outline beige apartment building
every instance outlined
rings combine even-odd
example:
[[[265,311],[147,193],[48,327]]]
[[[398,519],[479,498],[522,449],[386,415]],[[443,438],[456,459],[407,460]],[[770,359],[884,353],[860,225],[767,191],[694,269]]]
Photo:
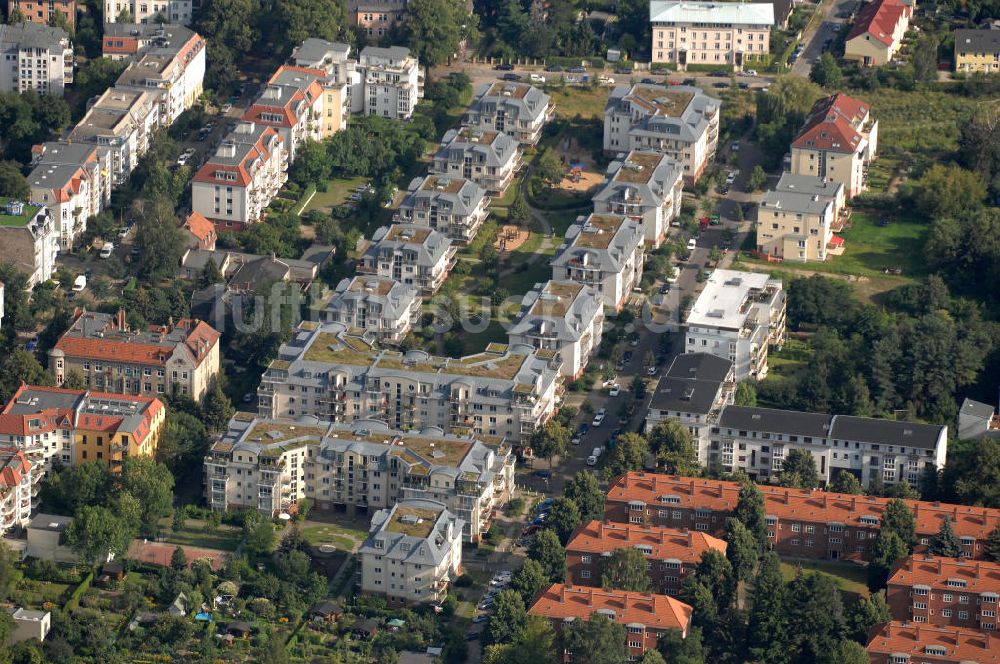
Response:
[[[742,68],[764,62],[769,50],[770,29],[775,23],[774,5],[770,3],[723,2],[683,0],[669,0],[650,2],[650,21],[652,25],[652,63],[671,63],[683,70],[689,65],[714,65]]]
[[[758,205],[757,236],[757,250],[771,258],[797,262],[824,261],[827,257],[827,250],[833,238],[832,225],[835,217],[833,204],[818,197],[803,193],[767,191]]]
[[[326,421],[381,420],[393,429],[410,430],[436,426],[444,431],[471,431],[474,435],[502,437],[518,446],[526,442],[537,428],[544,425],[554,414],[560,363],[553,351],[534,350],[523,345],[490,344],[485,352],[457,359],[437,357],[417,349],[405,353],[379,349],[352,333],[343,324],[302,322],[291,342],[280,347],[278,357],[268,366],[258,390],[258,413],[264,418],[313,416]]]
[[[955,31],[955,44],[954,53],[955,71],[962,73],[995,73],[1000,71],[1000,29],[960,29]]]
[[[223,437],[213,444],[205,459],[205,496],[212,509],[257,509],[270,515],[290,510],[298,501],[308,498],[319,509],[361,514],[391,507],[401,501],[419,499],[439,502],[464,521],[459,535],[467,541],[477,542],[490,527],[495,510],[502,509],[511,498],[514,487],[515,456],[511,445],[500,438],[446,434],[438,427],[405,431],[391,429],[383,422],[365,419],[347,423],[331,423],[308,417],[295,419],[265,419],[237,412]]]
[[[793,141],[791,147],[791,172],[798,175],[806,175],[829,179],[844,185],[846,198],[850,199],[864,190],[869,164],[875,159],[877,147],[878,122],[873,118],[869,104],[842,94],[837,94],[817,100],[804,127]]]
[[[132,330],[126,322],[124,310],[115,315],[81,310],[77,314],[72,324],[49,352],[49,366],[57,385],[61,385],[70,371],[77,370],[89,387],[108,392],[149,396],[178,393],[200,402],[214,385],[220,370],[219,332],[204,322],[187,318],[164,326],[151,326],[146,330]]]

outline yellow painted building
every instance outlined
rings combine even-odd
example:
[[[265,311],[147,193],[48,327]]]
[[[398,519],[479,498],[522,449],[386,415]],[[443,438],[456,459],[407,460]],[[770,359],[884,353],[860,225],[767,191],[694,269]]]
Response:
[[[76,425],[73,433],[74,465],[96,461],[105,462],[113,473],[120,472],[125,458],[132,456],[154,456],[166,411],[162,402],[155,398],[135,397],[101,393],[89,393],[77,412]]]
[[[980,29],[963,29],[955,31],[955,44],[954,49],[955,71],[959,73],[991,73],[1000,72],[1000,30]]]

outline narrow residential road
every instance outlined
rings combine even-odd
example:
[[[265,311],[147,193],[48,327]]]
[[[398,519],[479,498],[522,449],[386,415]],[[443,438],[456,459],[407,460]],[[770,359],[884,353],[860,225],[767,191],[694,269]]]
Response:
[[[819,59],[821,55],[829,49],[828,44],[835,41],[838,32],[847,29],[847,24],[850,16],[861,4],[860,0],[824,0],[816,11],[820,13],[820,17],[815,17],[810,23],[800,43],[804,46],[802,53],[790,70],[793,75],[807,77],[814,62]]]

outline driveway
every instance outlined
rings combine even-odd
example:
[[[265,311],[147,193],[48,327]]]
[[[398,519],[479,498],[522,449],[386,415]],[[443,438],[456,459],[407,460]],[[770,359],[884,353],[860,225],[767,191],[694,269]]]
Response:
[[[800,43],[804,45],[803,51],[791,69],[791,73],[797,76],[808,77],[812,65],[827,49],[825,45],[828,39],[831,44],[837,41],[838,31],[843,32],[848,29],[849,16],[859,8],[862,3],[858,0],[829,0],[822,3],[817,10],[822,14],[822,19],[815,28],[807,30]]]

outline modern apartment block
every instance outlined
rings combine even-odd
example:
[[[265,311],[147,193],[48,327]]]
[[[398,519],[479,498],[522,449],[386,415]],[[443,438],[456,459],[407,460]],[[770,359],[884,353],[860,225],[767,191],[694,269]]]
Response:
[[[683,169],[680,163],[661,153],[635,150],[628,153],[623,159],[612,161],[608,168],[607,179],[592,200],[597,213],[624,215],[641,224],[645,243],[656,248],[665,240],[671,222],[680,215],[682,202]]]
[[[489,200],[484,189],[474,182],[460,177],[430,175],[413,179],[404,198],[393,217],[395,223],[429,227],[457,243],[468,243],[474,238],[489,213],[487,207]]]
[[[418,102],[423,96],[423,86],[424,72],[420,67],[416,57],[411,55],[408,48],[396,46],[386,48],[367,46],[361,50],[357,66],[364,82],[365,114],[401,120],[406,120],[411,118]]]
[[[242,117],[243,121],[257,126],[270,127],[279,134],[285,147],[288,165],[294,162],[297,146],[307,139],[318,139],[319,124],[312,118],[322,117],[323,90],[316,80],[303,88],[296,85],[269,82],[255,102],[247,108]]]
[[[685,183],[695,183],[715,156],[718,142],[720,101],[707,95],[699,88],[691,86],[667,86],[647,84],[616,86],[610,94],[605,108],[603,150],[610,155],[637,150],[659,152],[681,164]]]
[[[419,318],[421,301],[420,294],[416,287],[405,285],[393,278],[371,275],[361,275],[341,280],[332,296],[322,304],[321,315],[324,322],[338,322],[349,328],[356,328],[374,336],[379,343],[398,344],[403,341]]]
[[[162,126],[170,126],[181,113],[195,105],[203,93],[203,81],[205,73],[205,39],[193,31],[178,25],[162,25],[152,31],[129,24],[120,24],[119,33],[135,33],[135,44],[139,47],[141,34],[149,35],[141,42],[148,45],[144,48],[139,48],[134,57],[116,82],[114,87],[146,91],[156,98],[160,106],[160,121]],[[106,34],[104,43],[106,48],[108,38]]]
[[[795,192],[767,191],[758,203],[757,232],[757,251],[770,259],[797,262],[824,261],[827,257],[828,248],[832,248],[833,237],[834,208],[832,203],[815,195]]]
[[[539,350],[554,352],[561,361],[562,375],[574,380],[582,374],[591,357],[599,348],[603,332],[604,314],[601,295],[595,288],[575,282],[551,280],[537,285],[523,297],[521,311],[508,331],[508,337],[511,345],[523,344]]]
[[[806,175],[798,175],[787,171],[782,173],[772,191],[784,193],[803,194],[832,204],[834,213],[834,220],[833,227],[834,233],[842,228],[842,219],[846,214],[846,191],[843,184],[826,178]]]
[[[893,617],[900,621],[992,631],[997,629],[997,613],[1000,600],[1000,564],[988,562],[926,555],[907,557],[897,565],[888,580],[886,599]]]
[[[567,566],[567,584],[601,587],[604,564],[617,549],[636,548],[645,556],[653,591],[659,594],[679,595],[684,579],[692,573],[706,551],[715,550],[725,556],[727,545],[725,541],[702,532],[662,527],[646,527],[593,520],[576,529],[565,546]]]
[[[568,227],[564,242],[556,249],[556,255],[552,260],[552,279],[556,281],[572,281],[597,290],[604,306],[613,311],[620,311],[632,290],[641,280],[644,262],[643,232],[640,224],[623,216],[596,213],[583,217],[577,217],[577,223]]]
[[[39,476],[54,464],[71,466],[97,461],[106,464],[112,472],[119,472],[126,457],[133,456],[154,456],[166,413],[165,405],[155,397],[133,396],[86,390],[75,390],[22,384],[0,413],[0,446],[14,447],[23,452],[35,467]]]
[[[495,131],[483,131],[467,127],[450,130],[444,134],[441,146],[435,154],[429,170],[431,174],[459,177],[471,180],[487,191],[490,195],[502,195],[521,167],[521,153],[518,142],[509,135]]]
[[[1000,71],[1000,30],[994,29],[955,29],[955,43],[954,52],[955,72],[962,73],[995,73]]]
[[[277,194],[287,178],[288,159],[285,140],[274,128],[242,121],[219,145],[215,152],[201,167],[191,182],[192,210],[215,223],[220,229],[240,230],[261,220],[263,212]]]
[[[819,100],[815,103],[803,128],[793,141],[791,147],[791,172],[798,175],[806,175],[824,178],[844,185],[846,198],[850,199],[863,191],[869,164],[875,159],[877,147],[878,123],[872,116],[870,105],[840,93]]]
[[[513,137],[523,146],[533,146],[538,143],[544,126],[551,118],[554,108],[549,95],[531,85],[513,82],[497,81],[482,84],[478,89],[466,113],[463,124],[484,131],[494,130],[505,133]]]
[[[72,324],[49,352],[49,367],[58,385],[62,384],[69,372],[75,370],[82,375],[88,386],[114,393],[150,396],[179,393],[200,402],[216,382],[220,369],[219,333],[206,323],[190,319],[183,319],[165,326],[150,326],[146,331],[132,330],[126,322],[124,310],[115,315],[79,310]]]
[[[690,431],[701,464],[709,464],[710,432],[717,423],[724,408],[733,403],[736,383],[733,362],[703,351],[678,355],[653,389],[646,418],[645,429],[647,433],[668,420],[676,420]]]
[[[985,663],[997,661],[997,650],[1000,645],[997,637],[987,632],[950,627],[937,627],[913,623],[893,621],[881,627],[870,639],[866,649],[873,664],[956,664]]]
[[[683,638],[687,636],[692,620],[693,608],[670,596],[586,587],[577,587],[556,583],[547,588],[534,602],[528,611],[529,615],[537,615],[549,619],[558,636],[565,623],[574,620],[587,620],[596,613],[626,627],[628,653],[629,661],[639,661],[647,650],[656,650],[658,639],[669,630],[679,631]]]
[[[685,348],[687,352],[707,352],[734,362],[736,380],[744,380],[748,378],[763,379],[768,372],[768,350],[770,346],[782,346],[786,333],[785,316],[786,298],[781,281],[764,274],[717,269],[711,275],[687,316]]]
[[[1000,438],[1000,417],[997,413],[995,406],[968,398],[964,399],[959,411],[958,426],[958,440],[973,440],[985,437],[992,438]]]
[[[491,525],[494,512],[508,503],[514,489],[515,458],[510,444],[498,438],[446,434],[438,427],[404,431],[390,429],[383,421],[359,420],[348,423],[328,423],[310,417],[295,419],[259,419],[245,413],[236,413],[227,431],[211,448],[205,459],[206,500],[213,509],[250,508],[272,515],[292,508],[298,501],[308,498],[320,509],[364,513],[391,507],[401,501],[417,499],[437,501],[464,521],[458,532],[467,541],[478,542]]]
[[[375,231],[372,241],[359,259],[357,269],[359,273],[392,278],[406,285],[416,287],[425,295],[432,295],[443,284],[455,262],[456,248],[446,236],[430,228],[411,224],[394,224],[387,227],[381,227]]]
[[[764,497],[766,518],[771,546],[779,555],[799,558],[867,560],[877,536],[882,515],[890,499],[886,498],[787,488],[761,484],[759,488]],[[612,482],[605,503],[605,519],[619,523],[692,529],[723,537],[725,524],[738,502],[740,483],[629,471]],[[963,548],[963,556],[978,559],[985,556],[983,544],[1000,522],[1000,509],[904,500],[915,516],[919,552],[925,549],[940,530],[946,518],[950,520]]]
[[[134,59],[141,53],[151,48],[179,50],[182,45],[190,40],[196,34],[191,29],[177,24],[105,22],[103,27],[102,56],[117,61]]]
[[[192,0],[104,0],[104,11],[103,15],[105,24],[117,23],[123,12],[127,13],[129,17],[127,23],[148,24],[161,24],[166,23],[188,25],[192,22]]]
[[[758,63],[764,63],[769,52],[771,26],[775,25],[775,12],[773,3],[738,3],[685,0],[654,0],[650,5],[650,21],[652,25],[652,62],[674,64],[682,71],[689,65],[713,65],[723,67],[751,67]]]
[[[56,257],[59,248],[58,233],[48,207],[35,205],[0,197],[0,262],[11,264],[27,276],[27,287],[31,288],[52,278],[56,267]]]
[[[87,220],[99,213],[109,204],[113,180],[110,151],[100,149],[95,145],[56,141],[33,147],[32,171],[27,178],[31,191],[31,201],[48,207],[53,218],[61,252],[71,250],[77,239],[86,229]]]
[[[16,527],[25,527],[30,522],[33,503],[38,491],[38,487],[42,475],[39,468],[28,459],[23,451],[14,447],[0,447],[0,538]],[[4,437],[3,423],[0,419],[0,437]]]
[[[61,13],[71,29],[75,30],[77,7],[76,0],[7,0],[7,15],[10,20],[19,10],[27,21],[35,24],[49,26],[55,18],[57,13]]]
[[[447,596],[450,583],[461,574],[463,521],[447,510],[443,504],[427,500],[406,500],[374,513],[368,537],[358,552],[361,562],[361,592],[385,596],[392,603],[409,604],[442,601]]]
[[[876,67],[888,64],[900,49],[913,14],[913,6],[903,0],[871,0],[858,10],[856,19],[846,37],[844,45],[844,60],[856,62],[865,67]]]
[[[559,365],[554,352],[534,350],[528,347],[491,344],[485,352],[458,359],[435,357],[417,349],[404,353],[376,349],[338,323],[321,324],[302,322],[291,342],[280,347],[278,357],[267,369],[258,392],[258,411],[262,417],[297,417],[310,414],[326,421],[381,420],[394,429],[409,430],[435,426],[445,431],[471,431],[478,436],[499,436],[520,446],[554,414]]]
[[[63,29],[31,22],[0,26],[0,52],[3,56],[0,68],[0,92],[22,92],[33,90],[41,94],[63,95],[66,85],[73,83],[74,50],[68,34]]]
[[[758,481],[772,481],[780,473],[783,460],[791,449],[805,450],[813,456],[821,481],[829,485],[841,471],[852,472],[866,487],[878,478],[888,486],[905,480],[913,486],[919,486],[926,469],[943,469],[947,452],[948,427],[901,421],[728,405],[722,412],[717,425],[712,427],[708,456],[709,464],[718,463],[726,470],[741,469]]]
[[[86,114],[67,136],[68,142],[89,143],[99,146],[99,151],[106,151],[110,156],[114,186],[119,186],[125,182],[138,163],[139,158],[147,151],[153,131],[160,125],[159,116],[160,106],[152,95],[143,91],[112,87],[105,91],[88,109]]]

